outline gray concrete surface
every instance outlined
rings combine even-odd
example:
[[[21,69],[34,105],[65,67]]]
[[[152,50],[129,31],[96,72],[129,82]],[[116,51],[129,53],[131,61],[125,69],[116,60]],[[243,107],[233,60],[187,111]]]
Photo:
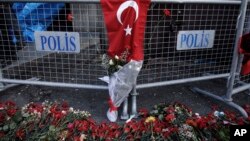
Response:
[[[0,101],[11,100],[15,101],[19,107],[30,102],[42,102],[46,100],[53,101],[59,101],[66,100],[69,104],[71,106],[76,109],[85,110],[91,113],[93,118],[99,122],[104,121],[108,121],[106,117],[106,112],[108,108],[107,100],[108,100],[108,90],[94,90],[84,89],[62,88],[39,86],[24,85],[20,85],[1,92],[0,93]],[[197,112],[201,114],[205,114],[211,111],[211,105],[218,105],[221,110],[225,109],[230,110],[234,109],[221,102],[202,95],[196,94],[189,89],[195,86],[205,89],[216,94],[221,95],[225,94],[226,88],[225,79],[219,79],[215,80],[203,81],[192,83],[187,83],[183,84],[166,86],[162,87],[157,87],[137,90],[139,94],[137,103],[138,109],[143,108],[152,109],[154,105],[163,102],[169,103],[176,102],[180,102],[184,104],[193,109],[193,112]],[[235,102],[240,105],[250,104],[250,96],[248,90],[233,97]],[[124,122],[119,120],[118,122]]]

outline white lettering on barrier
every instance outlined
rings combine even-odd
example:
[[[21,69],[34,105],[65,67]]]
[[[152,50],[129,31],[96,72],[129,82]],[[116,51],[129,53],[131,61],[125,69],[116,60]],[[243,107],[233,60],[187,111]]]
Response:
[[[57,52],[75,53],[79,53],[80,51],[80,46],[79,33],[77,32],[59,32],[41,31],[36,31],[35,34],[35,40],[36,50],[38,51]]]
[[[195,49],[212,48],[214,44],[215,30],[193,30],[189,31],[180,31],[178,32],[177,41],[177,50],[184,50]]]

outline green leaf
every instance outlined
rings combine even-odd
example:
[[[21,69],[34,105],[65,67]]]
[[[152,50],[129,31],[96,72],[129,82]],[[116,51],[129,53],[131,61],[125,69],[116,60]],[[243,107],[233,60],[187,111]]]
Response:
[[[165,119],[164,118],[163,114],[160,114],[158,118],[161,120]]]
[[[3,131],[8,131],[9,130],[9,126],[8,125],[4,125],[3,127]]]
[[[22,116],[26,118],[30,116],[29,115],[28,113],[24,113]]]
[[[18,122],[22,121],[22,115],[21,111],[18,111],[13,118],[13,119],[16,123],[20,123]]]
[[[16,123],[14,122],[13,121],[10,125],[10,129],[12,130],[16,128]]]
[[[56,131],[55,126],[51,125],[50,127],[49,125],[49,131],[55,132]]]

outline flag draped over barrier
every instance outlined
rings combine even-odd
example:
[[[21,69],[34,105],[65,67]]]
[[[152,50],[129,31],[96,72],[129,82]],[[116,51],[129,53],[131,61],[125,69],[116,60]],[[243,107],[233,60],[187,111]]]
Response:
[[[144,29],[146,21],[148,7],[150,3],[150,0],[101,0],[101,4],[104,16],[104,18],[108,34],[109,46],[108,50],[108,54],[112,57],[116,55],[121,56],[121,54],[125,52],[127,50],[129,51],[130,55],[128,55],[128,61],[131,59],[139,61],[142,60],[144,56],[143,49]]]
[[[110,107],[110,111],[116,110],[124,100],[132,89],[136,82],[136,79],[141,68],[144,57],[143,48],[144,32],[145,22],[146,24],[147,11],[150,4],[150,0],[101,0],[101,4],[103,12],[108,36],[109,46],[107,51],[110,58],[114,58],[116,55],[120,58],[125,58],[127,64],[120,69],[116,72],[109,76],[109,89],[110,99],[109,103]]]

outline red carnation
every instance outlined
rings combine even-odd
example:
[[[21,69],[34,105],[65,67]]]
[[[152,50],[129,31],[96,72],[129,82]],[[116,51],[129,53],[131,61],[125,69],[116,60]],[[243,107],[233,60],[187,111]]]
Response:
[[[11,107],[15,107],[17,105],[12,101],[6,101],[5,104],[6,106]]]
[[[3,103],[0,103],[0,110],[3,110],[5,107]]]
[[[155,127],[154,130],[156,133],[161,133],[162,130],[161,127]]]
[[[87,121],[81,121],[79,125],[77,125],[77,129],[80,131],[88,131],[89,127],[89,125]]]
[[[30,113],[34,113],[35,111],[39,113],[42,113],[43,111],[43,106],[41,104],[33,103],[31,104],[29,104],[29,106],[27,108]]]
[[[80,138],[80,136],[74,136],[74,141],[81,141]]]
[[[11,117],[14,116],[17,110],[15,109],[8,109],[7,111],[7,115]]]
[[[164,12],[166,16],[171,16],[171,13],[169,9],[164,9]]]
[[[244,125],[244,119],[245,118],[241,117],[239,119],[238,117],[237,124],[240,125]]]
[[[22,129],[20,129],[16,131],[16,135],[18,139],[19,138],[21,140],[23,140],[25,136],[25,131]]]
[[[61,107],[63,108],[61,109],[67,111],[69,108],[69,106],[67,102],[65,101],[63,101]]]
[[[198,118],[200,119],[197,119],[196,123],[197,121],[197,124],[198,128],[202,129],[207,128],[207,120],[202,118]]]
[[[69,21],[73,21],[73,15],[71,13],[67,15],[67,20]]]
[[[4,137],[5,135],[6,134],[2,131],[0,131],[0,138]]]
[[[0,113],[0,123],[3,123],[5,120],[5,115],[2,113]]]
[[[129,133],[130,132],[130,128],[126,127],[125,129],[124,127],[124,133]]]
[[[173,114],[168,114],[165,118],[166,121],[171,122],[175,119],[175,115]]]
[[[187,119],[186,122],[186,124],[191,125],[189,126],[197,127],[197,123],[193,120],[191,119]]]
[[[73,130],[74,126],[74,124],[72,123],[68,123],[67,127],[71,132]]]
[[[143,116],[143,117],[147,117],[149,113],[147,109],[143,108],[142,108],[138,110],[139,114]]]
[[[174,113],[175,109],[172,107],[168,107],[165,111],[170,114],[173,113]]]

